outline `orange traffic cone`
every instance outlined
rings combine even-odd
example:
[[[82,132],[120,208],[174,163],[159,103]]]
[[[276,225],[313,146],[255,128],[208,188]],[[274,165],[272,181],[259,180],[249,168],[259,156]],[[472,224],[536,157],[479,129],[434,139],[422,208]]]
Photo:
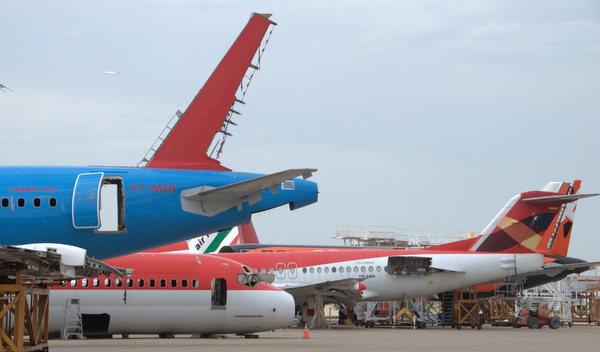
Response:
[[[303,339],[310,339],[309,336],[307,323],[305,323],[305,326],[303,335]]]

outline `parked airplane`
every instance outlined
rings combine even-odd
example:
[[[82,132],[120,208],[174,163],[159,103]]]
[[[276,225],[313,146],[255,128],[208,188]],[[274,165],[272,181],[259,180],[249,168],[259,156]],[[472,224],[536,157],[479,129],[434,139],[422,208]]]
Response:
[[[251,214],[287,204],[294,210],[317,201],[317,184],[296,177],[308,178],[316,169],[294,169],[267,175],[232,172],[206,154],[212,140],[229,124],[234,105],[243,98],[235,95],[247,71],[256,69],[252,61],[268,28],[276,23],[269,20],[267,15],[253,14],[247,25],[186,111],[164,137],[164,142],[155,145],[151,150],[156,153],[146,155],[146,168],[100,167],[0,167],[0,224],[3,230],[0,236],[0,243],[45,252],[55,252],[71,257],[71,263],[83,265],[89,256],[99,259],[105,259],[164,245],[246,223],[250,220]],[[0,259],[24,260],[0,251]]]
[[[83,320],[83,334],[89,335],[134,334],[208,334],[244,334],[287,327],[293,322],[295,310],[292,296],[265,282],[260,274],[252,273],[248,267],[229,259],[206,255],[156,254],[144,253],[108,260],[109,264],[133,269],[132,276],[123,279],[113,276],[102,276],[91,279],[64,281],[61,287],[52,288],[50,298],[49,333],[59,334],[63,326],[67,304],[78,298]]]
[[[259,252],[263,250],[286,250],[281,247],[251,249],[243,253],[222,253],[218,254],[244,263],[258,272],[270,272],[276,274],[275,285],[294,295],[297,304],[312,308],[312,299],[319,288],[322,292],[324,302],[342,303],[351,307],[356,301],[394,300],[427,296],[472,285],[502,281],[506,277],[522,278],[552,275],[558,270],[574,269],[572,265],[562,265],[557,258],[547,258],[542,271],[542,255],[533,251],[542,244],[541,238],[553,238],[554,243],[545,249],[563,252],[572,227],[572,212],[576,204],[568,205],[578,199],[596,195],[576,194],[581,182],[576,182],[573,188],[561,183],[550,183],[541,191],[523,193],[513,198],[490,223],[478,238],[417,250],[338,250],[331,248],[297,252]],[[224,247],[222,251],[232,251],[232,248]],[[529,257],[530,263],[524,262]],[[537,257],[537,262],[530,257]]]
[[[582,181],[576,180],[572,184],[564,182],[550,182],[538,192],[526,192],[512,198],[492,223],[488,225],[481,235],[468,239],[427,248],[431,250],[503,252],[512,251],[535,252],[545,255],[544,271],[515,276],[512,280],[521,284],[524,289],[559,280],[573,273],[580,273],[591,269],[600,264],[599,262],[589,262],[567,256],[577,203],[576,199],[597,195],[577,195]],[[377,248],[369,247],[335,247],[274,245],[260,244],[256,243],[236,244],[223,247],[221,252],[273,252],[329,250],[372,250]],[[492,296],[499,286],[497,284],[478,286],[479,297]],[[539,199],[545,196],[554,198]]]

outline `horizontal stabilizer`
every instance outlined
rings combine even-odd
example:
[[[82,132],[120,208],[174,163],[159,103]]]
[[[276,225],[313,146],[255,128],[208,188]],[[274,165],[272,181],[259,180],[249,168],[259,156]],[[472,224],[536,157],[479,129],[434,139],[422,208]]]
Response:
[[[271,189],[273,194],[277,194],[277,187],[283,183],[296,177],[301,176],[305,179],[311,177],[313,172],[317,171],[317,169],[292,169],[235,183],[219,187],[203,186],[182,191],[182,210],[206,216],[213,216],[236,206],[240,212],[245,201],[252,205],[262,200],[262,192]]]
[[[542,269],[539,269],[543,271],[552,270],[562,270],[560,271],[568,270],[572,270],[582,268],[587,268],[591,270],[600,266],[600,262],[584,262],[564,264],[556,264],[551,262],[551,263],[546,264]]]
[[[523,202],[533,203],[540,204],[560,204],[569,203],[575,201],[579,199],[597,196],[600,194],[578,194],[562,195],[550,196],[531,198],[522,199]]]

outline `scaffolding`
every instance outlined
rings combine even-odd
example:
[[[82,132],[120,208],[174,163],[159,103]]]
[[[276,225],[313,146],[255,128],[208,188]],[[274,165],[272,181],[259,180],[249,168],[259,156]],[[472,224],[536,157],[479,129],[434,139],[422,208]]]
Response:
[[[572,309],[572,298],[570,286],[571,281],[570,277],[565,279],[528,289],[523,292],[523,298],[539,298],[548,303],[548,310],[551,311],[551,315],[559,318],[562,326],[572,326],[573,322]]]
[[[49,303],[48,288],[43,284],[29,284],[21,283],[21,272],[17,271],[15,283],[4,284],[0,284],[0,350],[7,351],[24,351],[47,350],[48,346],[48,319]]]
[[[570,286],[573,300],[572,313],[573,321],[576,322],[600,325],[600,270],[588,271],[586,275],[581,275],[570,278]]]
[[[401,248],[422,248],[434,245],[438,245],[475,237],[479,233],[456,231],[418,231],[405,229],[388,226],[368,226],[338,225],[336,228],[336,235],[332,238],[344,241],[344,246],[384,247]]]

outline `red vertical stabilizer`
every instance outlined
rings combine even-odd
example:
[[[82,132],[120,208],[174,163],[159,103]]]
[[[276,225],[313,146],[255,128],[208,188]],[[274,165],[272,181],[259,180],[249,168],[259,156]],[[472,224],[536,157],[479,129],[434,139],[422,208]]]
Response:
[[[258,244],[259,242],[255,229],[252,222],[249,222],[249,223],[241,225],[238,226],[239,234],[239,244]]]
[[[217,170],[228,170],[217,161],[207,155],[207,151],[216,133],[220,131],[236,99],[236,93],[247,71],[252,64],[252,60],[256,53],[269,26],[274,23],[267,18],[271,15],[263,15],[254,13],[245,27],[210,77],[149,162],[146,167],[153,168]]]

